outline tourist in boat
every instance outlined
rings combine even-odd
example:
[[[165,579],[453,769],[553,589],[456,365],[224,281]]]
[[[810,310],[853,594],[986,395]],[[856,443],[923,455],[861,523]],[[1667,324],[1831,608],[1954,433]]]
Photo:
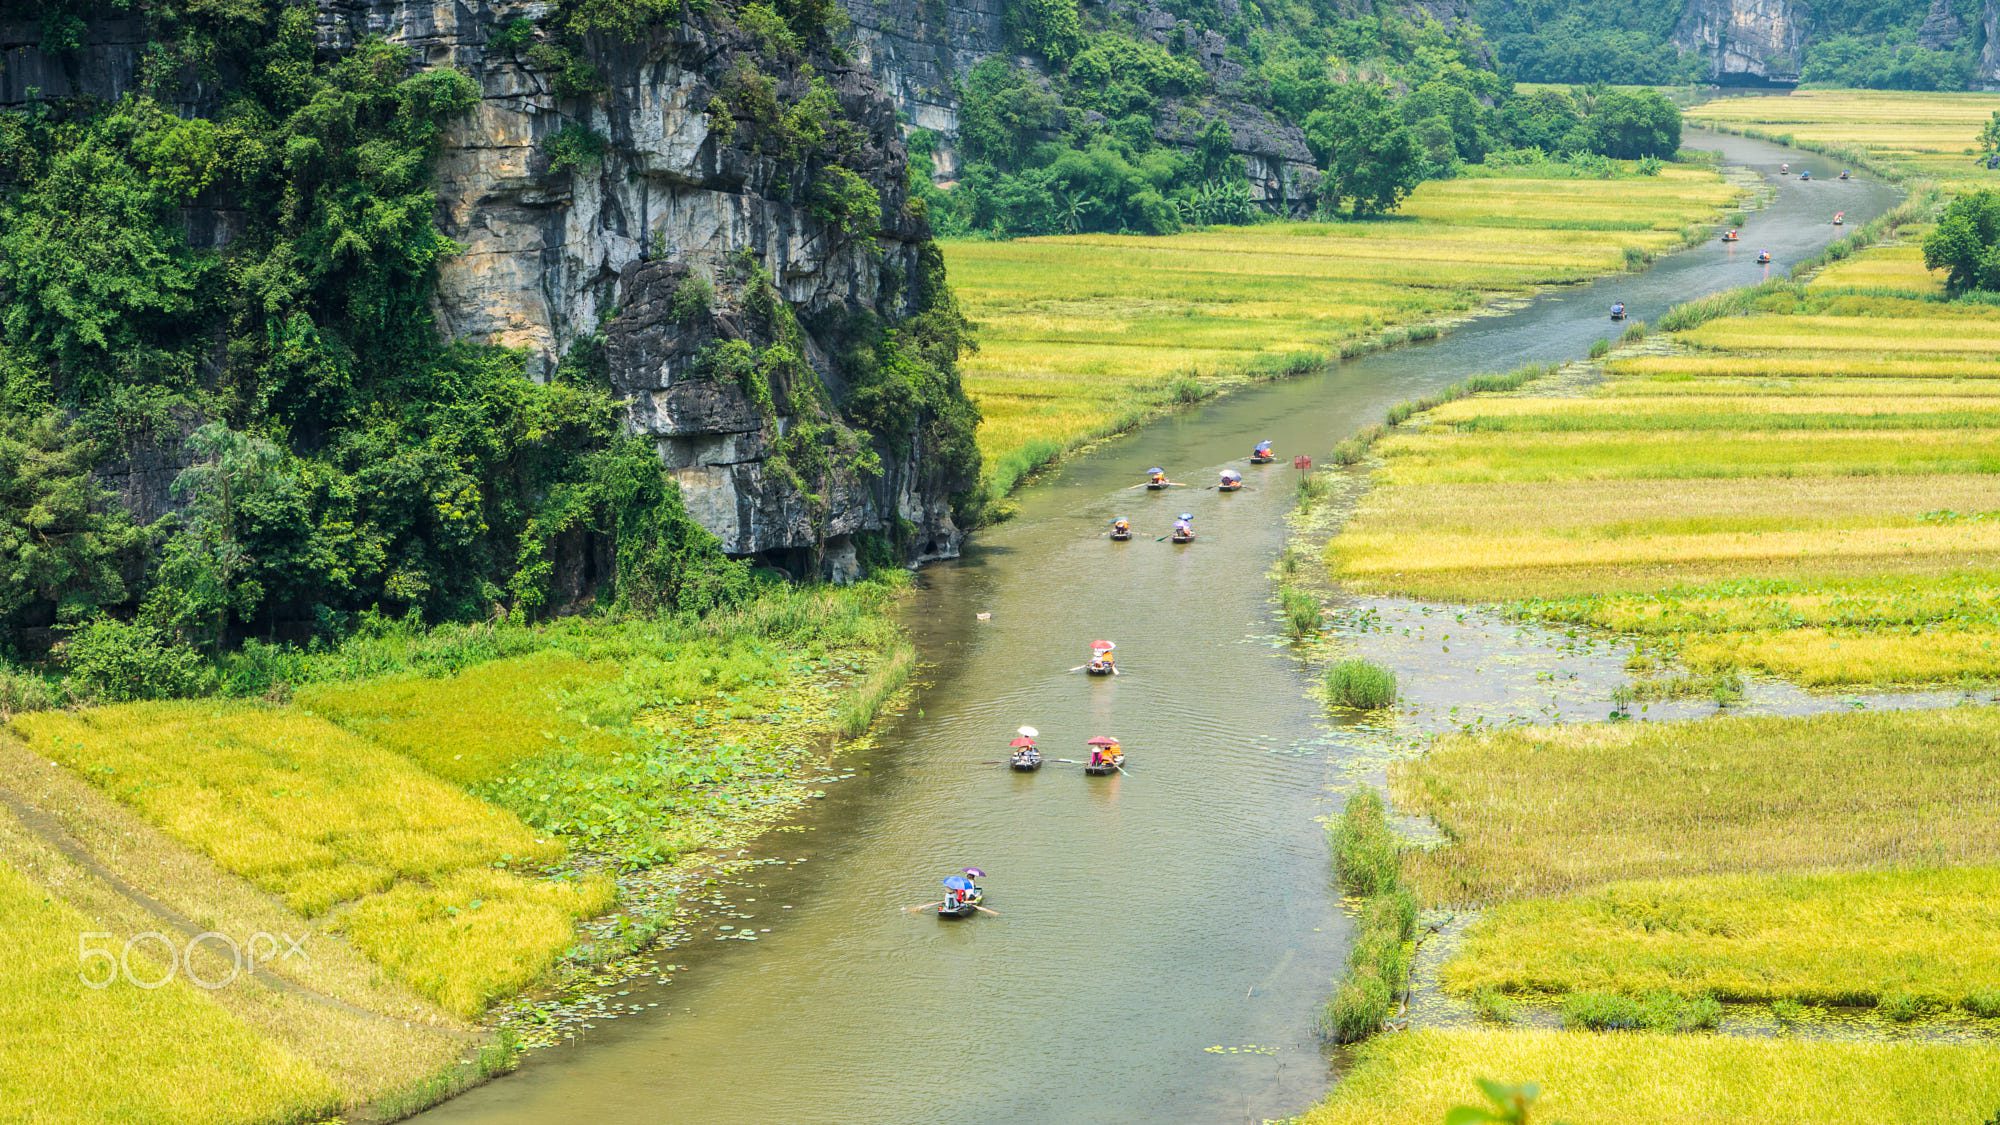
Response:
[[[1116,644],[1107,640],[1092,641],[1090,648],[1091,652],[1090,658],[1083,667],[1090,675],[1116,675],[1115,652]]]
[[[1626,318],[1626,305],[1622,302],[1615,302],[1611,307],[1611,318],[1617,320]]]
[[[1739,240],[1740,236],[1738,230],[1734,229],[1730,229],[1722,236],[1722,240],[1726,242],[1734,242]]]
[[[1839,175],[1839,179],[1844,181],[1850,179],[1850,170],[1843,169]]]
[[[1234,469],[1223,469],[1220,474],[1220,478],[1217,487],[1220,491],[1231,492],[1241,489],[1243,485],[1242,475]]]
[[[1194,536],[1191,521],[1193,516],[1189,513],[1182,513],[1173,524],[1172,537],[1179,542],[1190,541]]]
[[[1789,163],[1784,161],[1781,165],[1781,174],[1789,174]]]
[[[1758,264],[1769,264],[1772,260],[1771,254],[1767,251],[1760,251],[1757,258]]]
[[[1267,463],[1275,459],[1272,450],[1272,443],[1269,439],[1257,443],[1250,458],[1253,463]]]
[[[1112,521],[1110,537],[1115,540],[1127,540],[1131,538],[1131,531],[1128,519],[1121,517]]]

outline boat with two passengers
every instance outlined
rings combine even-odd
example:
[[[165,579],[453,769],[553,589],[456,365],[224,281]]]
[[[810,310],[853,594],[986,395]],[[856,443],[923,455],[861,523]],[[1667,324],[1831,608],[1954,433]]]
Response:
[[[1223,469],[1220,474],[1219,483],[1215,486],[1219,492],[1231,492],[1240,491],[1243,487],[1242,475],[1238,471],[1231,469]]]
[[[1010,743],[1011,754],[1009,763],[1012,770],[1023,772],[1033,772],[1040,769],[1044,761],[1034,740],[1038,732],[1029,727],[1022,727],[1017,738]]]
[[[966,918],[979,911],[983,900],[983,889],[975,881],[985,873],[976,868],[967,868],[963,874],[947,877],[942,881],[947,893],[945,899],[937,905],[937,914],[943,918]]]
[[[1117,674],[1114,651],[1116,647],[1115,643],[1107,640],[1093,640],[1090,645],[1090,658],[1084,666],[1084,670],[1088,675],[1108,676]]]
[[[1122,771],[1125,758],[1121,745],[1117,739],[1106,736],[1098,736],[1088,740],[1087,745],[1090,749],[1089,757],[1083,764],[1084,772],[1089,775],[1100,776]]]

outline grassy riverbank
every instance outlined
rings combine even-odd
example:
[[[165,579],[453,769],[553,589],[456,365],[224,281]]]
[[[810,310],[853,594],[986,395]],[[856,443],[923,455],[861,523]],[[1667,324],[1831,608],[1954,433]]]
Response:
[[[981,326],[980,351],[962,364],[966,387],[985,417],[978,434],[992,491],[1003,495],[1024,474],[1071,448],[1129,427],[1146,416],[1247,380],[1314,369],[1328,357],[1534,289],[1628,269],[1705,232],[1739,191],[1705,165],[1668,165],[1655,176],[1640,175],[1628,164],[1612,181],[1578,177],[1568,168],[1471,170],[1462,178],[1423,184],[1397,214],[1359,222],[1270,224],[1158,237],[1099,235],[946,244],[945,251],[955,289],[967,313]]]
[[[1990,908],[1996,860],[1989,765],[2000,709],[1951,710],[1530,728],[1449,737],[1389,771],[1395,809],[1432,820],[1446,842],[1404,852],[1403,872],[1427,905],[1481,910],[1437,978],[1497,1027],[1380,1036],[1308,1123],[1440,1119],[1449,1106],[1476,1101],[1475,1077],[1541,1084],[1537,1114],[1570,1121],[1750,1120],[1783,1122],[1984,1120],[2000,1102],[2000,1055],[1990,1043],[1817,1042],[1782,1034],[1810,1006],[1840,1006],[1862,1037],[1935,1016],[1999,1032],[2000,912]],[[1819,274],[1707,299],[1661,319],[1672,332],[1512,389],[1437,405],[1388,430],[1369,450],[1371,487],[1325,555],[1331,575],[1350,588],[1496,606],[1525,619],[1630,636],[1640,691],[1762,672],[1811,686],[1986,685],[2000,675],[2000,544],[1989,516],[2000,462],[2000,308],[1948,299],[1908,244],[1841,253]],[[1949,96],[1818,94],[1709,103],[1690,115],[1778,139],[1788,133],[1911,179],[1963,183],[1973,178],[1966,149],[1996,103]],[[1676,1034],[1524,1030],[1508,1010],[1606,997],[1763,1005],[1782,1031],[1774,1040],[1692,1030]]]
[[[863,728],[909,673],[908,647],[886,615],[894,587],[873,583],[850,589],[772,590],[742,609],[695,620],[568,619],[537,627],[485,626],[376,630],[327,653],[262,655],[276,678],[265,700],[141,703],[14,715],[0,731],[1,796],[0,859],[0,929],[15,945],[46,937],[50,950],[17,966],[8,987],[42,999],[0,1019],[0,1097],[18,1076],[43,1121],[100,1121],[109,1105],[146,1121],[301,1120],[376,1100],[420,1105],[507,1061],[504,1049],[459,1062],[486,1042],[478,1023],[493,1002],[597,957],[578,924],[614,909],[644,929],[669,920],[673,901],[622,895],[622,876],[700,860],[705,849],[738,844],[800,803],[838,735]],[[188,983],[229,977],[227,943],[209,938],[165,987],[145,991],[122,979],[98,989],[77,977],[79,932],[118,955],[136,934],[134,974],[150,982],[199,930],[213,930],[270,960],[252,975],[213,989]],[[54,1079],[72,1050],[50,1052],[42,1038],[48,1008],[94,1013],[85,1032],[62,1020],[75,1044],[153,1043],[131,1066],[101,1068],[89,1084]],[[301,956],[275,959],[260,933],[298,939]]]

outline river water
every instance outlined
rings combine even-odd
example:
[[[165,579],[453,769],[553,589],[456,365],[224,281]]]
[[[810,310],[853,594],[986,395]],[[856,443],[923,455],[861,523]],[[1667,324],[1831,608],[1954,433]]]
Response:
[[[662,958],[675,963],[672,985],[633,985],[619,1003],[643,1007],[425,1115],[428,1122],[739,1123],[1006,1121],[1253,1122],[1301,1111],[1332,1081],[1312,1025],[1350,940],[1317,819],[1333,810],[1357,740],[1327,717],[1297,663],[1279,643],[1268,568],[1284,543],[1296,451],[1317,456],[1397,403],[1475,373],[1577,358],[1614,329],[1604,311],[1616,299],[1647,321],[1677,302],[1765,277],[1753,256],[1769,248],[1779,270],[1831,240],[1836,209],[1858,226],[1895,201],[1887,185],[1838,181],[1830,161],[1756,141],[1690,132],[1688,143],[1765,174],[1776,193],[1732,248],[1715,241],[1665,259],[1647,272],[1554,291],[1510,312],[1476,320],[1435,342],[1368,355],[1159,420],[1074,461],[1019,493],[1019,517],[979,534],[960,560],[925,569],[906,616],[929,671],[910,708],[798,827],[768,838],[762,854],[783,859],[727,886],[734,912]],[[1130,774],[1096,779],[1061,763],[1021,776],[995,764],[1019,724],[1039,727],[1044,754],[1081,758],[1085,738],[1106,733],[1124,741]],[[990,915],[953,923],[899,908],[937,898],[939,879],[967,865],[986,870]],[[1195,487],[1156,493],[1128,489],[1153,464],[1200,486],[1236,463],[1252,488],[1229,496]],[[1094,637],[1116,640],[1124,676],[1098,680],[1069,672]],[[1185,548],[1155,540],[1181,511],[1194,513],[1199,540]],[[1285,460],[1260,468],[1239,461],[1265,437]],[[1138,537],[1115,545],[1101,533],[1120,514],[1132,518]],[[1812,183],[1775,176],[1783,160],[1813,171]]]

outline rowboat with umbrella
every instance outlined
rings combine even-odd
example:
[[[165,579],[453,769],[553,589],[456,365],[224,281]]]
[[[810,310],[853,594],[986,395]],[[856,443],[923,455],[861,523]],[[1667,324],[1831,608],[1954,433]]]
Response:
[[[1147,479],[1140,485],[1132,487],[1142,487],[1148,490],[1162,490],[1173,487],[1184,487],[1183,483],[1170,480],[1163,468],[1157,466],[1147,470]]]
[[[1219,492],[1234,492],[1243,489],[1243,481],[1241,473],[1233,469],[1225,469],[1221,471],[1219,483],[1215,486]]]
[[[1129,520],[1123,517],[1112,520],[1109,536],[1113,541],[1126,541],[1132,539],[1132,532]]]
[[[1115,662],[1115,643],[1105,640],[1093,640],[1090,645],[1091,658],[1081,667],[1087,674],[1095,676],[1113,676],[1118,674]]]
[[[1269,439],[1257,443],[1249,459],[1252,464],[1268,464],[1276,459],[1272,449],[1272,443]]]
[[[1116,772],[1122,773],[1124,758],[1121,745],[1117,739],[1106,736],[1098,736],[1088,740],[1087,745],[1090,749],[1089,757],[1084,763],[1084,772],[1091,775],[1106,775]]]
[[[1185,544],[1190,543],[1196,538],[1191,522],[1193,517],[1191,513],[1183,513],[1175,520],[1170,536],[1171,540],[1177,544]]]
[[[947,893],[945,899],[937,904],[937,912],[941,918],[964,918],[982,910],[983,890],[977,883],[977,879],[984,876],[984,872],[977,868],[966,868],[963,874],[947,877],[942,881]]]
[[[1018,729],[1018,736],[1010,744],[1011,751],[1010,766],[1014,771],[1033,772],[1042,767],[1043,759],[1035,742],[1038,732],[1035,728],[1024,726]]]

